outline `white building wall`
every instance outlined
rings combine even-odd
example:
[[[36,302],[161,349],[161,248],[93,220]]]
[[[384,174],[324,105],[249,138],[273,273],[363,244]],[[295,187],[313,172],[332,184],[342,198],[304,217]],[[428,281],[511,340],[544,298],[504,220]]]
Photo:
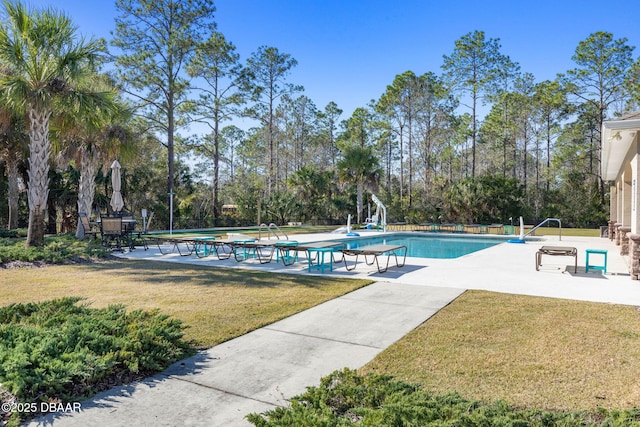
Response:
[[[638,179],[640,171],[640,155],[636,152],[631,161],[631,177],[630,190],[631,194],[630,207],[631,222],[630,225],[632,234],[640,234],[640,210],[638,207],[638,201],[640,201],[640,183]]]
[[[629,168],[626,168],[622,176],[622,219],[621,223],[626,227],[631,227],[632,211],[632,205],[631,207],[632,199],[632,174],[630,166]]]

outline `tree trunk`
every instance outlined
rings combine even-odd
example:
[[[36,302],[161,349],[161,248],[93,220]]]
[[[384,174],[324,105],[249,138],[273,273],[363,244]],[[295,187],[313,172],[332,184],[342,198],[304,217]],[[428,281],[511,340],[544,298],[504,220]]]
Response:
[[[26,244],[26,247],[44,246],[45,218],[46,206],[45,204],[45,209],[40,209],[39,205],[36,210],[30,209],[29,215],[28,232]]]
[[[28,111],[30,123],[28,134],[30,139],[29,146],[28,194],[29,216],[29,222],[26,247],[44,246],[44,220],[47,207],[49,162],[51,147],[49,139],[49,118],[52,112],[45,108],[41,109],[32,107]]]
[[[477,99],[476,89],[474,88],[472,99],[473,104],[472,105],[472,146],[471,173],[471,177],[475,179],[476,163],[476,149],[477,127],[477,115],[476,111]]]
[[[546,159],[546,191],[549,192],[550,190],[550,175],[551,177],[550,168],[550,157],[551,135],[551,122],[548,116],[547,119],[547,130],[546,137],[547,135],[546,154],[547,158]]]
[[[213,210],[214,224],[218,226],[219,212],[218,208],[219,204],[219,189],[220,149],[220,136],[219,127],[220,119],[217,113],[216,114],[214,125],[214,164],[212,189],[213,193]]]
[[[47,217],[45,221],[45,234],[57,234],[58,232],[57,223],[58,213],[60,213],[61,223],[61,232],[64,232],[63,228],[64,216],[64,210],[57,207],[54,199],[49,199],[47,202]]]
[[[426,130],[425,130],[423,146],[423,159],[424,175],[423,177],[424,181],[423,183],[424,197],[429,197],[430,179],[430,174],[431,164],[430,160],[431,146],[431,132],[430,123],[431,122],[427,121]]]
[[[413,143],[412,136],[413,132],[412,125],[412,118],[413,117],[409,116],[408,133],[408,191],[408,208],[411,209],[413,201],[412,199],[413,187]]]
[[[92,212],[92,207],[95,194],[95,179],[97,172],[98,161],[86,147],[81,147],[80,174],[78,189],[78,213],[85,213],[89,219]],[[85,230],[80,221],[78,221],[76,233],[76,238],[83,239]]]
[[[363,201],[363,190],[364,186],[362,182],[358,182],[357,185],[357,223],[360,224],[362,223]]]
[[[269,104],[268,131],[268,148],[267,159],[268,163],[267,168],[268,169],[267,174],[268,181],[267,182],[267,195],[269,197],[274,189],[276,177],[275,176],[275,157],[276,155],[274,145],[274,123],[273,125],[274,117],[274,103],[275,101],[273,91],[273,85],[270,89]]]
[[[404,209],[404,157],[403,152],[404,148],[403,133],[403,128],[401,124],[400,128],[399,139],[399,160],[400,164],[399,164],[400,198],[400,203],[401,209]]]
[[[13,155],[9,155],[7,159],[7,167],[6,172],[8,180],[8,229],[16,229],[18,226],[19,193],[18,180],[19,171],[18,170],[18,159]]]
[[[506,178],[507,176],[507,151],[508,137],[505,135],[503,138],[503,177]]]
[[[391,192],[391,178],[392,156],[392,146],[391,141],[387,140],[387,154],[386,175],[387,191]]]
[[[167,205],[170,206],[169,229],[173,231],[173,211],[174,183],[175,167],[174,156],[175,158],[174,149],[174,133],[175,129],[174,120],[173,98],[172,93],[169,102],[168,110],[167,143],[168,167],[167,187],[168,193],[168,200]]]
[[[536,193],[539,193],[540,187],[540,151],[541,153],[540,146],[540,140],[538,136],[536,136],[536,151],[535,158],[536,156],[535,165],[535,176],[536,174],[535,183]]]
[[[523,142],[523,182],[525,194],[526,194],[527,188],[528,173],[527,169],[528,165],[527,163],[528,151],[528,132],[527,123],[525,119],[523,133],[524,131]]]

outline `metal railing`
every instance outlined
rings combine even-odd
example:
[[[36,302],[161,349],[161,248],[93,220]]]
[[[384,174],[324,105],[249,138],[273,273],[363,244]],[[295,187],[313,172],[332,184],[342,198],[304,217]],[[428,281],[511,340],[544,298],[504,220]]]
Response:
[[[562,236],[561,233],[562,228],[561,225],[561,221],[560,219],[552,218],[547,218],[524,235],[524,237],[526,237],[533,233],[537,229],[544,225],[545,224],[551,221],[554,221],[558,223],[559,227],[559,239],[560,241]]]
[[[283,231],[274,223],[270,223],[268,226],[263,222],[259,227],[259,239],[262,239],[262,233],[264,228],[267,235],[266,238],[271,240],[271,236],[280,241],[282,235],[283,240],[288,240],[287,234]]]

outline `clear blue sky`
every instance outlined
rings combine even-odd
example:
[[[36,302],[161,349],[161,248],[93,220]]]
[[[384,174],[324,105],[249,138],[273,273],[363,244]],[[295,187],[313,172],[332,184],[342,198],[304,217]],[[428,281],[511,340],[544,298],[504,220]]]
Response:
[[[261,45],[273,46],[295,58],[299,63],[289,77],[289,82],[305,86],[305,94],[321,109],[332,100],[344,111],[343,120],[355,110],[380,96],[396,75],[408,70],[421,74],[428,71],[440,74],[443,55],[451,55],[456,39],[475,30],[483,30],[488,38],[499,38],[502,46],[502,52],[521,65],[522,71],[533,73],[537,81],[555,78],[556,74],[574,67],[571,57],[578,43],[597,31],[611,32],[616,39],[626,37],[630,46],[639,46],[634,52],[634,57],[640,56],[640,0],[625,0],[611,3],[592,0],[482,1],[445,0],[218,0],[216,18],[218,28],[237,48],[243,61]],[[52,6],[68,13],[84,35],[109,38],[114,28],[115,0],[32,0],[27,3],[33,6]]]

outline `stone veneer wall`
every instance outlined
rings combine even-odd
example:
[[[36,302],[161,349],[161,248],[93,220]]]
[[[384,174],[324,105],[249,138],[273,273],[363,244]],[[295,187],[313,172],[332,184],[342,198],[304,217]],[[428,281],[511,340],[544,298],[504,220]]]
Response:
[[[608,234],[609,239],[613,241],[615,239],[616,235],[616,221],[609,221],[608,225],[609,227],[609,232],[608,230],[609,236]]]
[[[628,235],[630,243],[629,248],[629,271],[632,280],[638,280],[640,277],[640,234],[629,234]]]
[[[618,232],[620,235],[620,244],[621,248],[620,253],[622,255],[628,255],[629,253],[629,234],[632,228],[628,227],[620,227],[618,228]]]
[[[621,244],[621,238],[622,234],[619,229],[623,226],[622,225],[621,223],[615,223],[614,226],[616,231],[615,232],[615,241],[617,246],[620,246]]]

